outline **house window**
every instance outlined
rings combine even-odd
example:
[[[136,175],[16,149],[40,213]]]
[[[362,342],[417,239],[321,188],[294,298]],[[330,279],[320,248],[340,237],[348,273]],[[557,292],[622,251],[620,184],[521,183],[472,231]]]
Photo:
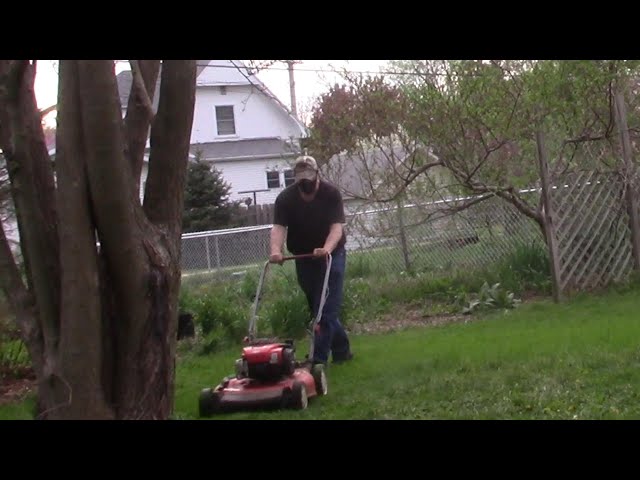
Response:
[[[233,106],[216,106],[216,115],[217,129],[218,135],[234,135],[236,132]]]
[[[221,86],[219,87],[220,89],[220,94],[222,95],[226,95],[227,93],[227,87],[225,86]]]
[[[295,179],[293,169],[288,169],[290,170],[285,170],[284,174],[284,178],[285,186],[289,186],[294,183],[295,183]]]
[[[270,172],[266,172],[267,180],[267,187],[270,188],[279,188],[280,186],[280,173],[277,171],[268,171]]]

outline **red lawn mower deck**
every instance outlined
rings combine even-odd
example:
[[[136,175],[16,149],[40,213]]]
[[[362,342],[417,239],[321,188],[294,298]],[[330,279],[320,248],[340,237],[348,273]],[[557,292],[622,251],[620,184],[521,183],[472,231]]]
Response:
[[[265,276],[271,262],[265,263],[258,285],[249,327],[249,335],[244,339],[247,344],[243,349],[242,356],[235,362],[235,375],[226,377],[216,387],[202,389],[199,399],[199,416],[208,417],[217,413],[237,410],[279,408],[306,409],[310,398],[327,394],[328,386],[324,365],[312,363],[316,326],[320,320],[328,289],[328,281],[331,264],[331,255],[326,257],[327,265],[319,309],[311,327],[311,342],[308,360],[299,363],[295,358],[295,347],[292,340],[283,341],[276,339],[256,339],[257,311]],[[284,257],[284,261],[293,259],[313,257],[312,253],[311,254]]]

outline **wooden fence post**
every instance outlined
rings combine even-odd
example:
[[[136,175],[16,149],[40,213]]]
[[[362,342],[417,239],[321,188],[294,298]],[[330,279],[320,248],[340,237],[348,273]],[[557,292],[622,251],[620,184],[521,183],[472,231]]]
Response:
[[[403,202],[400,196],[397,202],[397,211],[399,230],[400,239],[401,243],[401,247],[406,271],[411,271],[411,266],[407,241],[405,228],[403,211],[404,207]]]
[[[633,161],[633,156],[627,123],[626,106],[622,92],[618,91],[615,95],[615,100],[616,122],[620,132],[623,156],[625,166],[624,171],[624,181],[626,197],[627,209],[629,215],[632,245],[632,249],[634,260],[634,270],[640,270],[640,222],[638,218],[638,208],[636,208],[636,202],[638,193],[633,179],[636,168]]]
[[[550,257],[550,262],[552,279],[553,299],[557,304],[562,298],[560,279],[560,263],[554,221],[554,216],[551,203],[550,184],[547,155],[544,140],[544,134],[540,129],[536,131],[536,138],[538,157],[542,186],[542,192],[544,209],[543,216],[548,249]]]

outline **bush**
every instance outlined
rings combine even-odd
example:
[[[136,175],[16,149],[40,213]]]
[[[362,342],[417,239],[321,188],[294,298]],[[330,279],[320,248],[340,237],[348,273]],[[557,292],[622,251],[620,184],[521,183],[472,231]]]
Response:
[[[246,273],[242,279],[240,286],[240,292],[243,298],[249,301],[249,302],[253,302],[255,298],[260,272],[254,271]]]
[[[20,338],[19,331],[7,315],[0,319],[0,380],[3,378],[22,378],[28,376],[31,372],[31,361],[26,347]]]
[[[550,293],[552,286],[548,252],[545,245],[536,242],[527,244],[521,244],[516,246],[512,253],[507,256],[492,269],[497,279],[504,287],[520,294],[526,291],[531,290],[543,293]]]
[[[303,337],[312,319],[309,310],[306,298],[299,288],[279,297],[265,308],[265,315],[271,328],[272,333],[279,337],[298,339]]]
[[[369,255],[355,254],[350,257],[346,272],[340,320],[346,326],[355,322],[367,322],[387,312],[397,303],[419,303],[421,308],[427,308],[438,313],[460,311],[465,308],[474,311],[487,307],[509,308],[517,303],[516,297],[529,290],[547,294],[552,289],[546,246],[536,243],[519,245],[498,263],[489,265],[486,269],[471,271],[450,270],[419,271],[414,274],[383,275],[374,268],[378,265]],[[248,271],[242,278],[226,279],[188,291],[185,284],[180,295],[180,309],[193,313],[202,352],[208,353],[216,351],[232,342],[239,342],[247,333],[249,319],[261,269]],[[258,335],[264,337],[273,335],[283,338],[299,339],[303,337],[312,319],[303,293],[297,282],[294,265],[290,262],[280,267],[272,268],[266,278],[258,313]]]
[[[263,313],[258,315],[266,321],[262,323],[264,329],[267,325],[274,336],[298,339],[303,337],[311,321],[311,317],[305,295],[297,282],[295,270],[278,268],[275,273],[270,276],[270,280],[263,290],[263,296],[261,308]]]
[[[366,321],[369,317],[373,317],[382,313],[387,309],[390,303],[389,299],[383,295],[378,293],[373,287],[371,280],[366,280],[362,278],[354,278],[345,281],[343,295],[343,301],[340,316],[341,323],[346,327],[355,322],[361,322]]]
[[[373,270],[371,262],[371,259],[364,254],[357,254],[349,257],[347,261],[348,263],[345,274],[346,278],[364,278],[368,277],[372,274]]]
[[[230,342],[238,342],[246,335],[248,322],[248,312],[245,305],[239,301],[238,296],[230,294],[229,289],[222,289],[219,291],[209,292],[200,296],[190,304],[190,311],[193,315],[195,324],[200,330],[205,342],[202,353],[210,353]]]

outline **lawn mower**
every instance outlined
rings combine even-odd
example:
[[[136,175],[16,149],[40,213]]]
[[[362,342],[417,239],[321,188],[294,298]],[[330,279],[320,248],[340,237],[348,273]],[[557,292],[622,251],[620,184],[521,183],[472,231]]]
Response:
[[[258,309],[265,277],[271,262],[266,260],[259,280],[250,318],[248,335],[245,339],[241,357],[235,361],[235,374],[226,377],[215,388],[205,388],[201,391],[199,399],[199,417],[208,417],[220,412],[261,408],[281,408],[306,409],[310,398],[327,394],[328,387],[324,364],[313,362],[314,339],[328,293],[328,283],[332,259],[331,255],[326,255],[326,271],[318,311],[309,328],[310,337],[310,346],[309,353],[303,362],[298,362],[295,357],[295,348],[293,340],[280,340],[276,338],[257,338]],[[314,257],[313,253],[284,257],[283,261]]]

